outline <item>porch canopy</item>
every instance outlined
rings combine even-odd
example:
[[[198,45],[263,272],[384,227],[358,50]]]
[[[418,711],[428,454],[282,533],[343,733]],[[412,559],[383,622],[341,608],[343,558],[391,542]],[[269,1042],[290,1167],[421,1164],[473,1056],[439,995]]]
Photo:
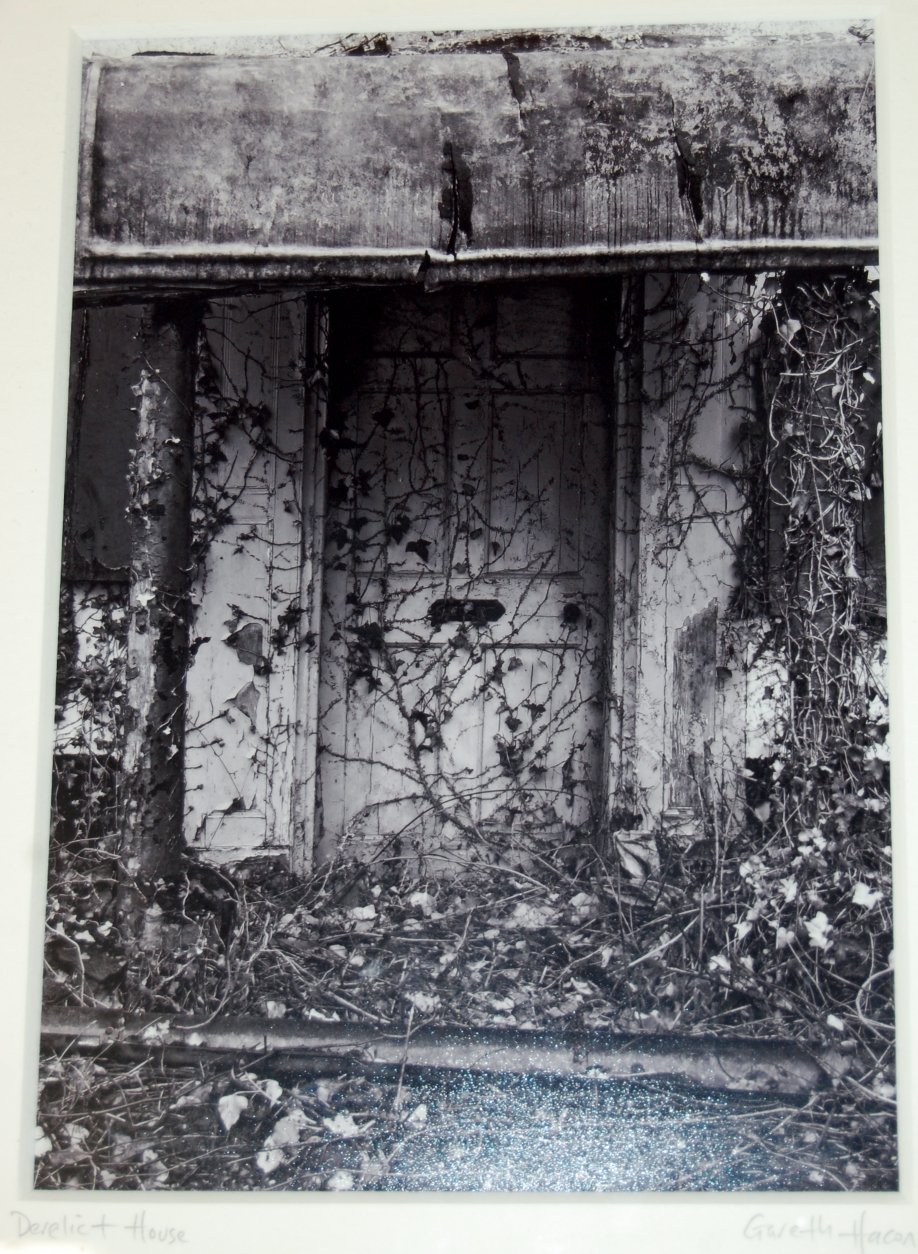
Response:
[[[424,276],[478,278],[662,268],[721,269],[872,261],[877,252],[873,44],[865,25],[786,24],[628,28],[575,35],[397,36],[290,53],[144,51],[135,55],[93,56],[86,60],[76,262],[78,289],[256,282],[402,281]]]

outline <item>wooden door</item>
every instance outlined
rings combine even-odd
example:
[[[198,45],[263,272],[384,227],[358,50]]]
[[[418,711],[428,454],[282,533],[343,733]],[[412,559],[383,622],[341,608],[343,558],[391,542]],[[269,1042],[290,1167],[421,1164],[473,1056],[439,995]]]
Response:
[[[484,857],[521,856],[545,843],[584,838],[600,814],[604,719],[603,682],[608,593],[607,422],[590,362],[589,313],[573,288],[522,287],[429,295],[418,293],[359,294],[332,308],[331,404],[325,442],[329,463],[319,724],[320,860],[340,852],[366,858],[420,856],[427,869]]]

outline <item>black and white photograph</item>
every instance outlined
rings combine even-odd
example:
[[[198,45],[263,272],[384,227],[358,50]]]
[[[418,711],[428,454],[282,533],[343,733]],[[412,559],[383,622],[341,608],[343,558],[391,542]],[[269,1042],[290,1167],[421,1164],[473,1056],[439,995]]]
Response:
[[[899,1190],[884,450],[875,28],[870,19],[773,20],[565,26],[561,9],[552,25],[361,30],[326,34],[88,36],[81,41],[66,424],[50,782],[33,1193],[883,1195]]]

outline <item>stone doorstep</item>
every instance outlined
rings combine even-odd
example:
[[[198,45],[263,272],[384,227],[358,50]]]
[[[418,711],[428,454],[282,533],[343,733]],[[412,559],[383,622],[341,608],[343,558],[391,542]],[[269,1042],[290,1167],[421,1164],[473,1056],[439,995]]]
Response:
[[[326,1024],[245,1017],[207,1021],[158,1015],[126,1016],[118,1012],[49,1007],[41,1032],[46,1044],[86,1050],[121,1048],[130,1051],[175,1051],[186,1057],[246,1053],[256,1062],[259,1053],[271,1053],[288,1068],[315,1071],[316,1065],[372,1070],[391,1068],[484,1074],[579,1078],[595,1082],[669,1081],[698,1090],[802,1098],[830,1084],[830,1071],[837,1071],[838,1056],[810,1054],[788,1039],[722,1038],[656,1033],[571,1032],[506,1028],[455,1029],[427,1026],[411,1032],[344,1023]]]

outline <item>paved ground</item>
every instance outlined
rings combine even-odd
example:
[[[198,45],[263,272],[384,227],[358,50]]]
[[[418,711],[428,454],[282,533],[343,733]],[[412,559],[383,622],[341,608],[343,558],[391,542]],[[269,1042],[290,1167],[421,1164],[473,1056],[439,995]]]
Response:
[[[422,1132],[405,1142],[393,1159],[391,1174],[378,1186],[386,1190],[604,1192],[839,1188],[830,1176],[822,1173],[818,1148],[786,1142],[781,1131],[795,1109],[775,1102],[733,1096],[688,1094],[664,1085],[629,1086],[546,1082],[543,1078],[496,1081],[467,1075],[457,1080],[411,1084],[412,1100],[425,1105],[428,1119]]]

